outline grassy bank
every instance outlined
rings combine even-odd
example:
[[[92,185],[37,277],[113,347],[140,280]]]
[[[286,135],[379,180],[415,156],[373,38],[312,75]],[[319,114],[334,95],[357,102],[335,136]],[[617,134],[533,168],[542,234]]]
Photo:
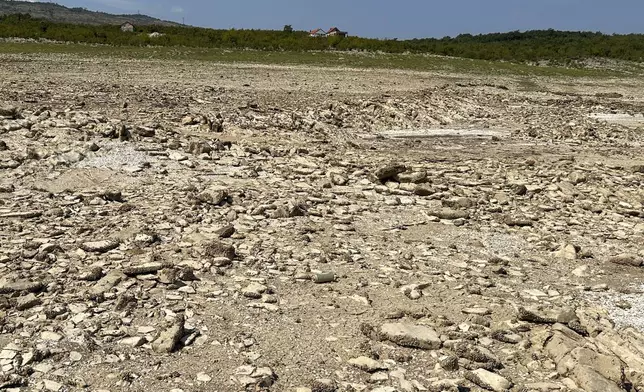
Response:
[[[153,59],[158,60],[188,60],[229,63],[243,63],[277,65],[301,65],[329,67],[377,68],[419,71],[435,71],[497,75],[510,75],[568,77],[615,77],[628,76],[625,72],[601,69],[550,67],[504,62],[433,56],[420,54],[360,53],[324,51],[319,52],[267,51],[203,48],[157,47],[141,47],[52,43],[20,42],[1,42],[0,47],[0,54],[72,54],[89,58]]]

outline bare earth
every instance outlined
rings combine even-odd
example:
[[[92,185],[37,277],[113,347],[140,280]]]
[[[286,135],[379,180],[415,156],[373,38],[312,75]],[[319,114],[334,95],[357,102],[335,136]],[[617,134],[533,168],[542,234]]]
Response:
[[[47,55],[0,55],[0,389],[64,391],[482,391],[644,391],[644,322],[641,286],[644,281],[644,84],[634,79],[537,79],[526,76],[481,76],[393,71],[95,59]]]

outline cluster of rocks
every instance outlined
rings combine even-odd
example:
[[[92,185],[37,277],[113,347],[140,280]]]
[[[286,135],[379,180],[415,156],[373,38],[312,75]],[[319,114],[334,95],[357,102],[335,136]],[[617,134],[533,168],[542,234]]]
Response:
[[[130,389],[189,391],[195,390],[392,391],[643,391],[644,383],[644,335],[623,316],[616,325],[596,297],[638,292],[644,273],[644,198],[641,154],[637,155],[644,135],[618,125],[608,125],[587,117],[587,111],[614,104],[614,98],[563,99],[482,84],[454,84],[393,94],[338,92],[331,105],[303,106],[302,96],[327,102],[327,95],[307,89],[290,98],[257,88],[257,102],[249,102],[248,86],[212,89],[216,79],[187,79],[185,87],[161,80],[76,80],[59,58],[61,80],[51,75],[46,92],[23,74],[27,66],[37,81],[46,72],[41,63],[13,65],[1,71],[0,144],[0,389],[64,391],[85,388],[102,392]],[[466,124],[518,128],[510,140],[435,139],[405,140],[357,137],[395,127]],[[242,79],[264,68],[227,69]],[[303,70],[292,79],[303,84],[317,79]],[[196,103],[187,108],[178,104],[180,94]],[[166,73],[182,65],[152,65]],[[93,71],[98,62],[82,65]]]

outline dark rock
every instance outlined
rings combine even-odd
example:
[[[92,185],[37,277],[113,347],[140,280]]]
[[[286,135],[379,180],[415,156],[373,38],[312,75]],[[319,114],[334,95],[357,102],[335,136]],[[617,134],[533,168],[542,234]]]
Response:
[[[459,366],[458,357],[454,356],[447,356],[447,357],[441,360],[440,359],[440,364],[443,369],[449,371],[453,372],[459,370]]]
[[[120,191],[113,190],[109,190],[102,193],[100,195],[101,198],[107,201],[114,202],[124,202],[124,200]]]
[[[392,179],[399,174],[404,172],[407,170],[406,166],[398,164],[391,164],[380,168],[374,173],[377,179],[384,183],[387,180]]]
[[[524,185],[518,184],[514,184],[516,185],[512,185],[512,192],[517,195],[522,196],[526,194],[527,194],[527,187]]]
[[[336,383],[332,380],[324,379],[319,379],[321,380],[316,380],[312,383],[311,387],[311,391],[314,392],[335,392],[338,388]]]
[[[147,274],[155,273],[160,270],[166,267],[167,265],[161,262],[150,262],[134,266],[131,266],[124,268],[123,273],[129,276],[133,276]]]
[[[5,185],[0,185],[0,193],[10,193],[14,192],[15,188],[13,184],[7,184]]]
[[[15,119],[17,115],[18,111],[16,107],[14,106],[3,105],[1,106],[0,107],[0,116],[5,117],[7,117],[11,119]]]
[[[232,225],[227,225],[216,230],[215,233],[221,238],[228,238],[235,234],[236,230],[234,226]]]
[[[142,126],[138,126],[135,130],[135,134],[136,134],[141,137],[153,137],[157,134],[156,133],[155,129],[148,127]]]
[[[225,257],[231,260],[236,257],[236,251],[234,246],[218,241],[212,241],[212,242],[205,244],[203,248],[205,255],[213,258],[220,257]]]
[[[212,132],[220,133],[224,131],[223,120],[221,114],[219,114],[213,118],[209,119],[209,127]]]
[[[522,307],[519,307],[517,317],[518,320],[523,321],[539,324],[554,324],[558,321],[553,318],[545,317],[541,316]]]

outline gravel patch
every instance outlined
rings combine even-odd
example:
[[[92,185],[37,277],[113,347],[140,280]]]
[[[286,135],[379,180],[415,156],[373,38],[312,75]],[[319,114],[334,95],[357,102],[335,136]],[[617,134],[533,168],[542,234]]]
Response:
[[[625,294],[612,292],[610,293],[593,293],[588,295],[590,299],[604,308],[608,311],[610,316],[615,323],[617,327],[632,327],[644,332],[644,298],[640,292],[644,289],[644,285],[638,287],[636,291],[640,291],[633,294]]]
[[[116,143],[105,144],[94,156],[89,156],[84,160],[78,163],[77,168],[109,168],[113,169],[126,168],[137,168],[158,161],[145,153],[145,152],[136,150],[130,144]]]

